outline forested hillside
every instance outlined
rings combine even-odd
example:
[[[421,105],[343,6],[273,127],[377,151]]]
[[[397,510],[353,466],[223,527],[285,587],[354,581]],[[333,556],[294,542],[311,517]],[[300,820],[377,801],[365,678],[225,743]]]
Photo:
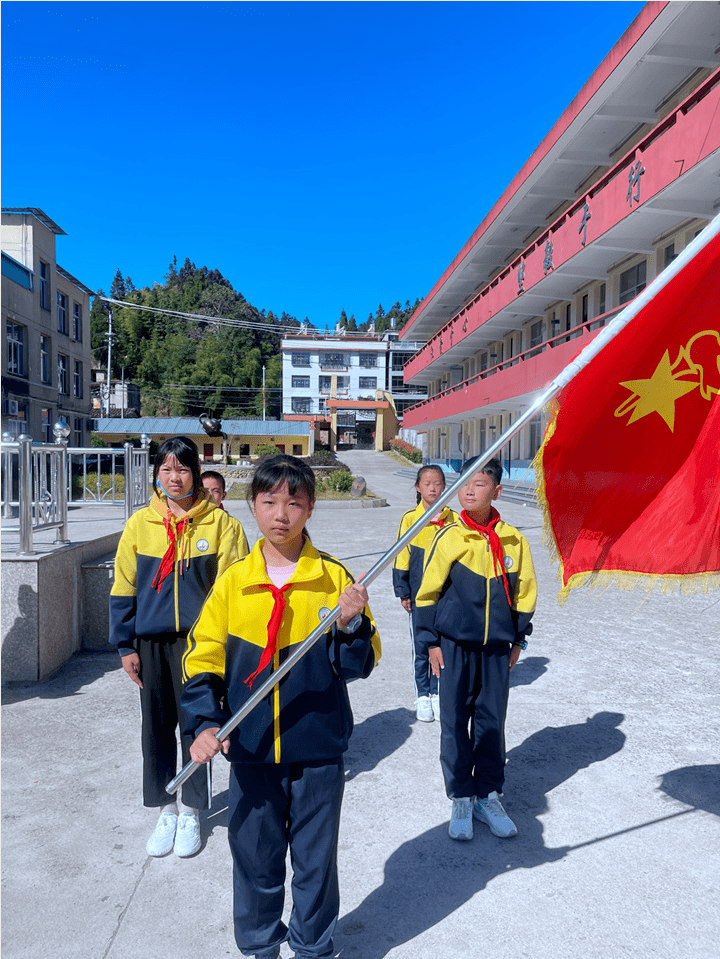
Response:
[[[112,379],[122,377],[141,386],[142,415],[199,415],[204,412],[224,418],[254,417],[262,414],[263,365],[265,369],[266,416],[280,418],[282,375],[280,340],[302,325],[300,320],[284,312],[278,315],[255,308],[216,270],[196,266],[188,258],[178,270],[176,257],[168,268],[164,283],[136,290],[131,280],[118,269],[107,296],[127,305],[110,304],[96,296],[91,313],[92,348],[97,365],[107,368],[108,309],[112,309],[113,333],[112,356]],[[400,329],[418,306],[406,300],[404,307],[397,301],[386,314],[382,306],[361,325],[343,309],[337,321],[350,332],[366,331],[372,323],[377,334],[390,327],[392,318]],[[172,313],[201,314],[203,318],[197,320]],[[306,318],[302,321],[309,330],[316,330]],[[167,316],[152,310],[170,311]],[[317,332],[332,332],[326,328]]]

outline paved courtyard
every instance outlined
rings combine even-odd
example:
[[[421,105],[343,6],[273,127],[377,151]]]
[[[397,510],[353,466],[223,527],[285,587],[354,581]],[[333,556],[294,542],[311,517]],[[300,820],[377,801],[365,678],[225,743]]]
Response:
[[[392,593],[389,569],[370,588],[370,602],[383,641],[384,657],[371,678],[350,686],[356,726],[347,757],[347,780],[339,851],[342,907],[334,944],[342,959],[618,959],[717,959],[720,936],[717,883],[720,872],[720,792],[718,687],[720,594],[665,597],[659,594],[578,591],[561,610],[556,603],[556,573],[542,544],[541,516],[537,509],[499,501],[503,516],[522,530],[532,545],[541,590],[534,635],[513,676],[507,731],[509,759],[504,803],[520,829],[515,840],[498,840],[478,824],[472,843],[454,843],[446,836],[449,812],[438,761],[439,725],[414,721],[407,616]],[[2,959],[215,959],[238,956],[232,933],[231,865],[226,836],[228,766],[221,758],[214,762],[214,806],[203,818],[204,849],[192,859],[149,859],[144,850],[156,813],[142,808],[138,696],[113,653],[81,654],[43,685],[4,687],[2,715]],[[315,544],[340,558],[357,574],[373,565],[392,544],[402,512],[415,504],[413,482],[383,453],[355,452],[341,456],[389,506],[358,511],[319,505],[309,527]],[[257,533],[245,504],[232,502],[229,510],[241,518],[252,543]]]

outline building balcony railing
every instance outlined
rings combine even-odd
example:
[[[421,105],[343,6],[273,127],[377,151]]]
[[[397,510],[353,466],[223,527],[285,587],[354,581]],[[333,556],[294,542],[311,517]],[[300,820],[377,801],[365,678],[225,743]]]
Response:
[[[324,362],[322,360],[320,363],[320,369],[324,371],[330,371],[347,372],[350,368],[344,364]]]
[[[406,413],[418,410],[441,399],[497,374],[524,363],[575,338],[594,332],[606,324],[624,309],[627,304],[588,320],[573,328],[563,332],[514,356],[500,362],[434,394],[426,399],[405,409]]]
[[[515,302],[563,264],[582,252],[637,209],[653,198],[678,177],[675,163],[668,163],[667,157],[694,155],[694,163],[698,163],[720,146],[720,125],[715,121],[720,99],[720,69],[717,69],[674,110],[661,120],[645,137],[580,196],[500,273],[487,284],[425,343],[406,364],[405,373],[411,378],[431,365],[440,356],[446,354],[481,327],[487,320]],[[628,185],[635,167],[643,167],[642,204],[639,198],[639,185],[635,204],[628,202]],[[545,265],[549,250],[553,258],[549,272]],[[685,166],[685,176],[691,166]]]

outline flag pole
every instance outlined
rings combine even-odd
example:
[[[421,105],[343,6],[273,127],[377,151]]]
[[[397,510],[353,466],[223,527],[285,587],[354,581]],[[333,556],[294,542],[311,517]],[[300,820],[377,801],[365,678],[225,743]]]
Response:
[[[410,544],[430,521],[459,491],[480,470],[545,407],[548,402],[576,376],[654,297],[671,280],[675,277],[720,230],[720,214],[708,225],[671,264],[589,343],[582,351],[534,400],[518,418],[435,502],[432,510],[426,511],[362,578],[362,584],[368,587],[405,547]],[[246,702],[215,735],[221,743],[330,628],[342,614],[338,604],[323,621],[268,678]],[[170,793],[174,793],[192,774],[199,765],[191,761],[165,788]]]

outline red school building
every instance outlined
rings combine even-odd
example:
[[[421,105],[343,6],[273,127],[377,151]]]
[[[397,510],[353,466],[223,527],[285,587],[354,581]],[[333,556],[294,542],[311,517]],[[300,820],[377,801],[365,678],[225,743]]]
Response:
[[[428,398],[405,411],[403,428],[427,433],[427,460],[458,468],[464,460],[484,451],[590,339],[677,255],[720,210],[720,23],[715,3],[648,3],[568,107],[431,290],[401,333],[401,339],[425,342],[404,368],[406,384],[428,387]],[[503,459],[524,468],[538,450],[546,423],[542,413],[504,449]]]

